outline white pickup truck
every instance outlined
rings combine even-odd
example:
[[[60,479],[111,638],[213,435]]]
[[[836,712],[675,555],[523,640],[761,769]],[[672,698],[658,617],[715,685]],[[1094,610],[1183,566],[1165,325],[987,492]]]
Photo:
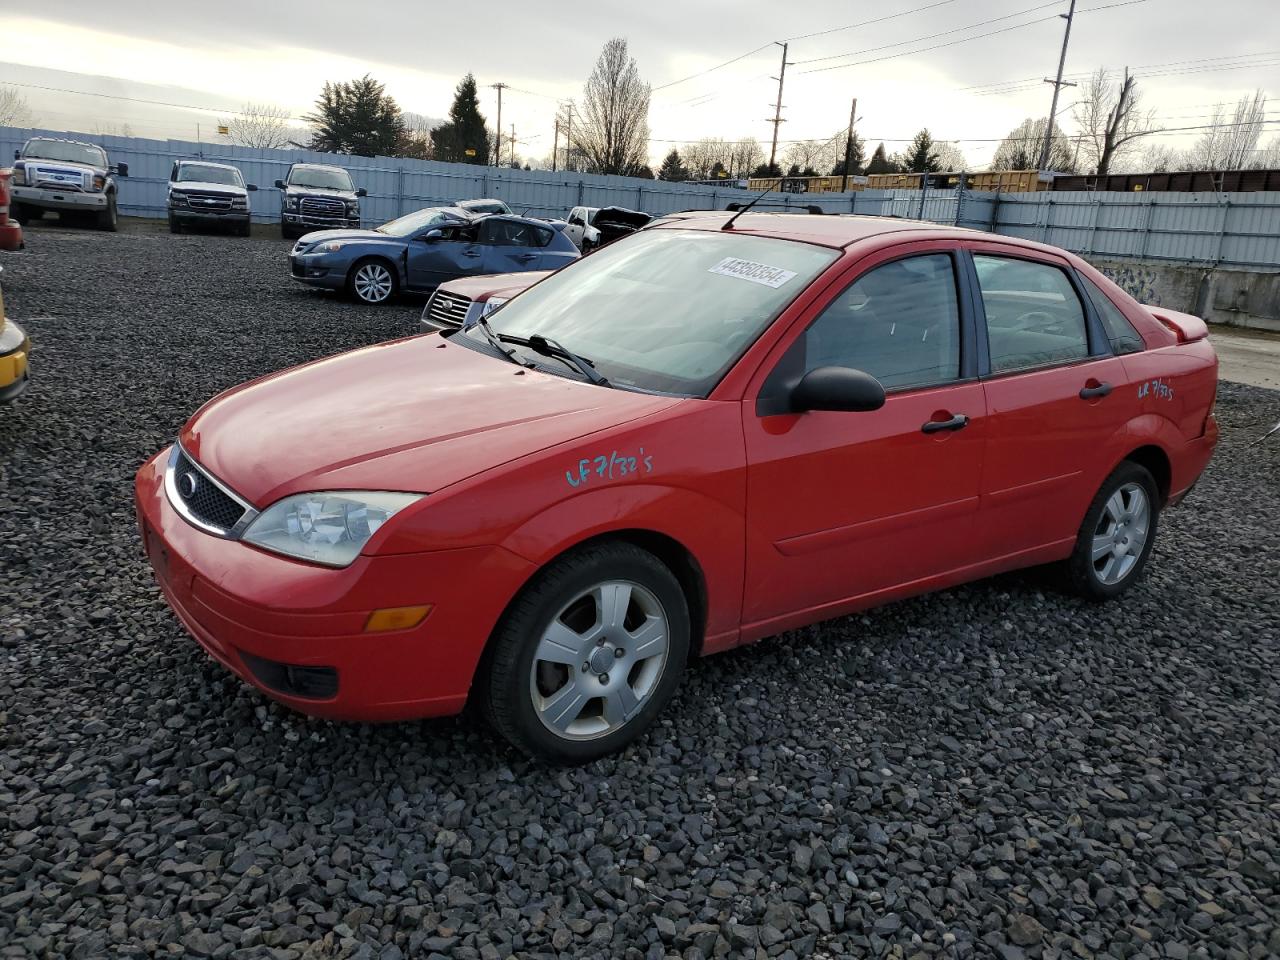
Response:
[[[16,152],[11,185],[11,209],[15,218],[23,223],[40,218],[46,210],[57,211],[60,216],[91,215],[99,229],[114,231],[118,229],[118,206],[116,177],[128,177],[127,163],[109,164],[106,152],[99,146],[83,142],[51,138],[31,138]]]

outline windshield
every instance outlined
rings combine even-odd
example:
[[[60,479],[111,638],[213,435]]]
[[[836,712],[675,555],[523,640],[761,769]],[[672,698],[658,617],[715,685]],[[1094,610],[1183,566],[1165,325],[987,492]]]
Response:
[[[448,222],[458,222],[460,218],[456,215],[451,215],[441,208],[427,208],[404,216],[384,224],[376,228],[377,232],[400,238],[407,237],[424,228]]]
[[[202,182],[241,186],[243,181],[239,171],[234,169],[220,166],[204,164],[182,164],[178,171],[177,182]]]
[[[27,145],[23,154],[24,159],[48,159],[100,167],[107,167],[106,153],[100,148],[92,145],[56,140],[31,140]]]
[[[294,167],[289,176],[288,185],[295,186],[332,189],[346,191],[353,191],[353,186],[349,175],[345,170],[332,168],[314,167]]]
[[[495,333],[523,337],[538,333],[593,362],[597,371],[619,387],[705,397],[756,338],[809,283],[838,257],[838,251],[805,243],[728,233],[673,229],[644,231],[604,248],[530,288],[488,317]],[[470,329],[461,335],[479,343],[481,335]]]

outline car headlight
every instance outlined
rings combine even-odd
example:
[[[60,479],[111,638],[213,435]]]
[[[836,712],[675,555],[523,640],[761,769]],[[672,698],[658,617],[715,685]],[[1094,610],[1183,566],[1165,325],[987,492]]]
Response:
[[[15,165],[12,169],[12,174],[11,181],[12,185],[22,186],[26,184],[25,167]]]
[[[25,331],[11,320],[7,321],[0,320],[0,354],[10,353],[18,349],[26,339]]]
[[[92,183],[92,188],[94,192],[100,192],[105,186],[105,177],[100,175],[94,175]]]
[[[268,508],[253,521],[243,535],[244,540],[268,550],[296,558],[336,567],[350,566],[373,534],[395,514],[422,498],[421,494],[367,491],[305,493],[287,497]]]
[[[181,191],[175,190],[170,190],[168,196],[169,201],[179,203],[179,204],[186,203],[187,195]]]
[[[508,298],[496,297],[492,297],[481,305],[480,317],[485,317],[507,301]]]
[[[299,198],[294,196],[286,197],[285,204],[285,208],[288,210],[297,210],[299,205]]]
[[[345,245],[347,241],[328,241],[315,246],[309,253],[331,253],[339,251]]]
[[[359,205],[358,201],[346,201],[346,207],[348,216],[357,216],[359,213]]]

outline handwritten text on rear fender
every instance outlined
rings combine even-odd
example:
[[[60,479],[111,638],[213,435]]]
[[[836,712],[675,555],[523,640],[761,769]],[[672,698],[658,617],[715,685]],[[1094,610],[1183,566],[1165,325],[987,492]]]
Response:
[[[575,469],[566,471],[565,476],[569,485],[576,488],[594,481],[620,478],[640,473],[651,473],[653,469],[652,456],[646,454],[642,446],[634,457],[614,450],[607,455],[602,454],[589,458],[579,459]]]

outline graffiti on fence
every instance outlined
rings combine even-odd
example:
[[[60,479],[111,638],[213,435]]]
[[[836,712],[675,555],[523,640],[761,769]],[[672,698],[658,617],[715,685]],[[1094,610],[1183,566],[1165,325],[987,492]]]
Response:
[[[1139,264],[1097,264],[1099,270],[1110,279],[1141,303],[1158,306],[1162,304],[1157,287],[1158,274],[1153,268]]]

